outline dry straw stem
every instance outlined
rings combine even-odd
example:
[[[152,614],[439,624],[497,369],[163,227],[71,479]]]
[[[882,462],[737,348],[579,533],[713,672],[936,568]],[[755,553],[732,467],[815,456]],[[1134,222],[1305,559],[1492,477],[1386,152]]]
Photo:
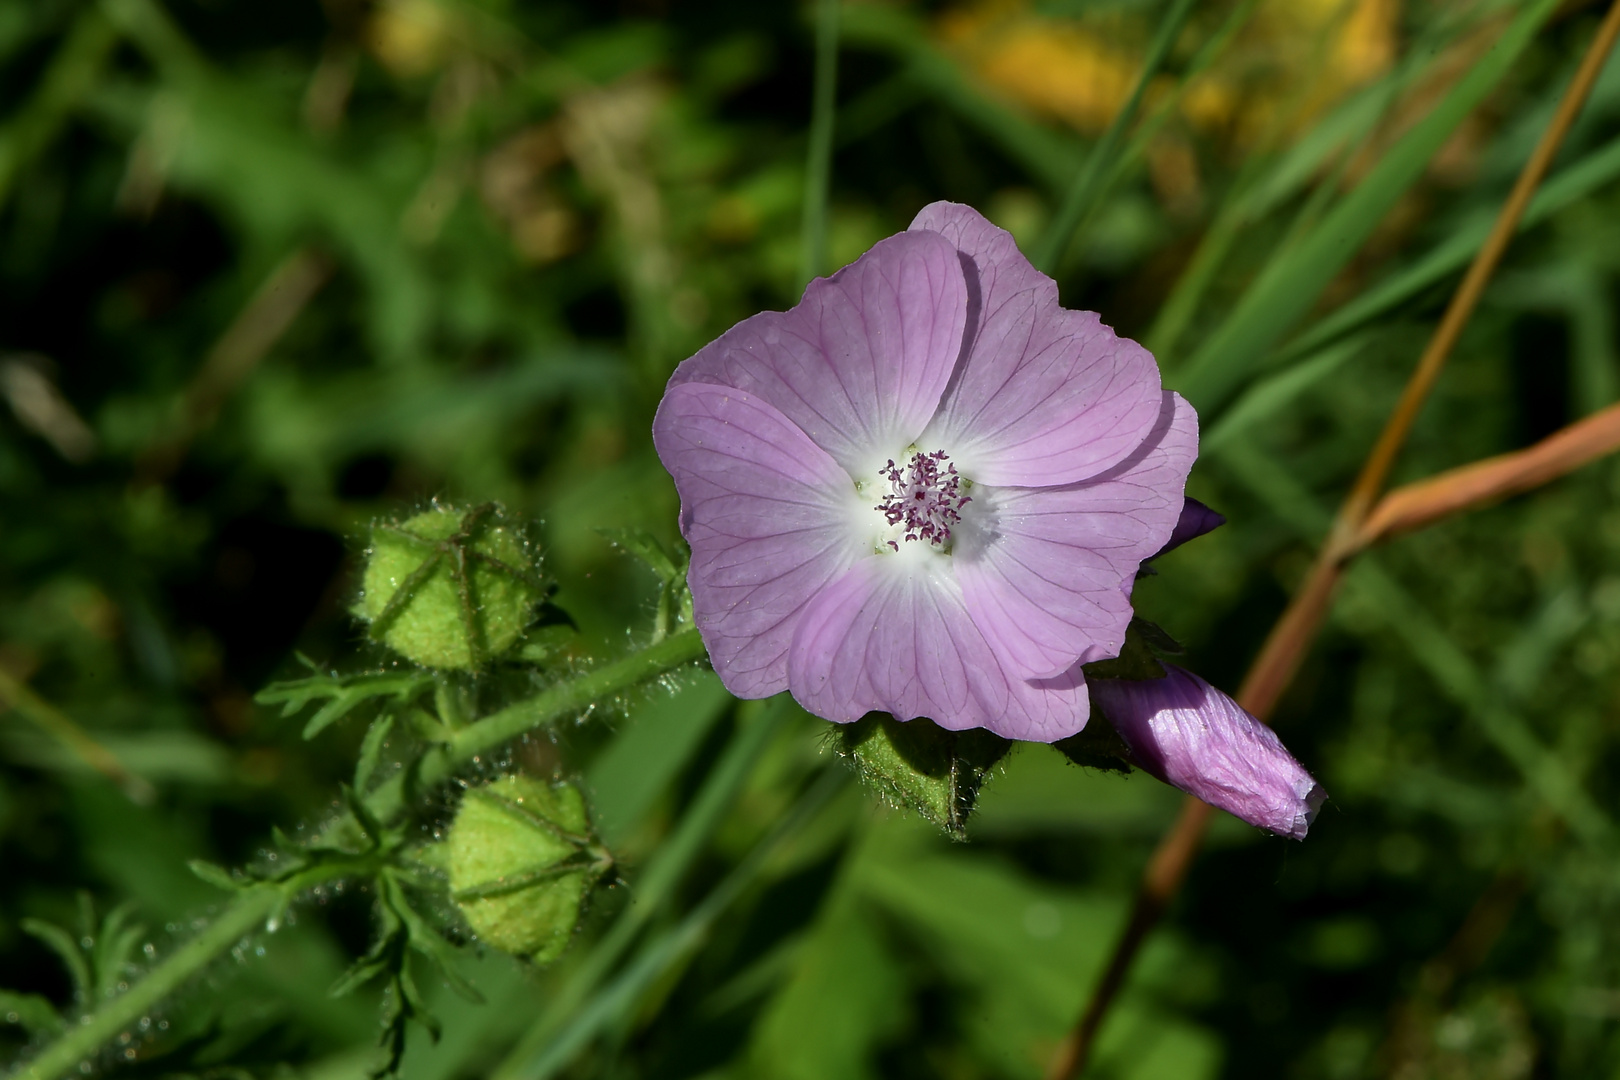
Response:
[[[1453,298],[1351,490],[1309,575],[1273,628],[1237,695],[1241,706],[1266,721],[1324,621],[1346,561],[1375,540],[1547,482],[1620,445],[1620,405],[1605,410],[1524,451],[1480,462],[1398,490],[1373,508],[1408,433],[1567,132],[1579,114],[1620,33],[1620,0],[1607,13],[1577,72]],[[1205,803],[1188,796],[1177,819],[1159,843],[1143,875],[1129,921],[1077,1025],[1053,1057],[1048,1080],[1067,1080],[1082,1074],[1107,1010],[1123,985],[1135,955],[1181,885],[1214,812]]]
[[[1536,488],[1620,448],[1620,404],[1612,405],[1526,449],[1489,458],[1395,489],[1379,501],[1357,531],[1354,548],[1358,551],[1393,535],[1420,529],[1444,518]]]

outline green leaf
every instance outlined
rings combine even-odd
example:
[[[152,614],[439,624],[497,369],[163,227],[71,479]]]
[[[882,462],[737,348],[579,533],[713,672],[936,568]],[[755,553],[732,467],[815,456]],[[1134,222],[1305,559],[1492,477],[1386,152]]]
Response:
[[[1275,345],[1317,301],[1323,289],[1354,256],[1395,203],[1421,175],[1428,162],[1475,107],[1489,94],[1558,5],[1558,0],[1537,0],[1524,9],[1476,64],[1423,120],[1413,127],[1307,236],[1272,258],[1224,322],[1192,357],[1174,383],[1200,410],[1218,408]]]
[[[638,558],[651,568],[664,583],[673,583],[683,577],[683,567],[661,542],[648,530],[637,528],[604,528],[597,531],[611,542]]]
[[[348,995],[389,970],[389,962],[384,958],[379,958],[368,954],[352,964],[328,991],[328,995],[333,998],[340,998]]]
[[[104,920],[96,936],[91,956],[92,964],[95,973],[97,995],[103,998],[110,997],[116,993],[118,983],[124,980],[133,967],[131,957],[146,933],[146,928],[139,924],[126,924],[136,907],[135,901],[127,901],[112,910]]]
[[[282,717],[292,716],[314,701],[326,699],[327,703],[306,724],[302,737],[310,739],[363,703],[375,697],[391,697],[400,704],[408,703],[423,690],[434,684],[433,675],[424,672],[413,671],[345,676],[322,674],[303,679],[272,683],[253,698],[259,704],[282,704]]]
[[[211,885],[228,892],[235,892],[243,888],[243,883],[238,881],[228,870],[204,859],[192,859],[187,861],[187,866],[195,876]]]
[[[798,955],[792,975],[773,997],[755,1026],[746,1075],[771,1080],[826,1080],[833,1077],[861,1080],[878,1077],[872,1058],[880,1044],[899,1030],[905,1019],[903,1005],[907,989],[903,966],[892,953],[867,908],[844,886],[829,899]]]
[[[88,960],[80,944],[69,931],[57,925],[33,918],[24,918],[18,923],[22,930],[40,941],[56,953],[67,969],[73,983],[76,1000],[87,1002],[91,1000],[94,983]]]
[[[1171,10],[1160,18],[1145,60],[1127,100],[1115,113],[1106,130],[1087,156],[1085,163],[1070,185],[1046,234],[1031,260],[1037,268],[1049,274],[1054,272],[1080,226],[1089,218],[1102,192],[1103,182],[1109,171],[1124,135],[1135,119],[1140,102],[1150,83],[1160,71],[1192,9],[1193,0],[1173,0]]]
[[[65,1030],[67,1024],[49,1000],[39,995],[0,990],[0,1023],[7,1023],[19,1026],[32,1035],[54,1036]]]
[[[1324,347],[1335,339],[1391,311],[1467,265],[1489,234],[1495,215],[1484,211],[1465,220],[1452,235],[1408,266],[1358,294],[1295,338],[1278,357],[1277,363],[1287,363]],[[1567,206],[1620,178],[1620,138],[1616,138],[1546,180],[1532,199],[1518,226],[1521,233]]]
[[[1118,656],[1084,665],[1083,670],[1087,678],[1142,680],[1153,680],[1163,678],[1165,674],[1154,647],[1155,640],[1167,640],[1174,649],[1161,651],[1180,652],[1179,645],[1160,629],[1145,621],[1133,619],[1127,627],[1124,643]]]
[[[1362,351],[1369,341],[1367,335],[1359,335],[1325,348],[1315,356],[1255,383],[1224,412],[1211,430],[1200,438],[1200,454],[1217,454],[1232,441],[1283,410],[1310,387],[1330,376]]]
[[[385,872],[378,881],[385,892],[385,902],[391,906],[404,925],[409,945],[436,965],[452,990],[473,1004],[485,1004],[484,995],[459,972],[455,949],[415,910],[403,886],[393,874]]]
[[[683,684],[673,695],[657,695],[633,708],[622,731],[589,766],[585,778],[597,826],[610,845],[626,841],[688,762],[719,719],[734,701],[714,674],[705,670],[683,680]]]
[[[388,736],[393,729],[394,717],[391,713],[383,713],[372,722],[364,738],[358,755],[353,782],[353,790],[363,796],[368,789]]]

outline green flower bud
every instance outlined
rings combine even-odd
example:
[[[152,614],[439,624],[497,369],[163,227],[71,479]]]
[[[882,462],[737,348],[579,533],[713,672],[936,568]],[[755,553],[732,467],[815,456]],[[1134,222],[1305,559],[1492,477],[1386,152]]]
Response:
[[[417,663],[441,669],[476,670],[511,647],[522,634],[544,592],[526,542],[517,531],[502,522],[493,504],[466,512],[438,507],[398,524],[375,525],[357,614],[371,624],[371,635]]]
[[[913,811],[943,829],[955,839],[965,839],[965,826],[989,770],[1010,750],[1010,741],[978,728],[960,732],[946,731],[925,718],[902,723],[884,714],[872,714],[858,722],[840,727],[837,734],[845,753],[851,756],[861,778],[900,806]]]
[[[567,783],[548,784],[526,776],[509,776],[465,793],[448,836],[446,860],[452,897],[471,928],[490,946],[543,963],[553,961],[569,943],[590,889],[611,864],[609,854],[591,839],[585,803],[577,787]]]

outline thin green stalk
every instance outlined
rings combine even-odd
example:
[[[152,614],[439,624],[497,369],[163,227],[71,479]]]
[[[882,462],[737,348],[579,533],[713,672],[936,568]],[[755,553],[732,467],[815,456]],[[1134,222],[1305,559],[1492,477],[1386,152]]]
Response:
[[[689,629],[668,637],[625,658],[550,687],[538,695],[509,706],[456,732],[450,740],[425,753],[415,769],[398,772],[365,797],[367,806],[380,821],[391,822],[404,812],[413,791],[434,789],[479,756],[519,736],[660,675],[703,658],[704,648],[698,631]]]
[[[323,880],[355,873],[355,866],[349,863],[315,868],[286,882],[256,886],[242,893],[198,935],[148,973],[128,991],[111,1000],[11,1075],[19,1080],[54,1080],[97,1052],[98,1048],[127,1028],[244,936],[251,933],[292,897]],[[702,641],[695,630],[686,630],[623,659],[557,685],[528,700],[513,705],[457,732],[451,741],[427,753],[414,773],[417,788],[439,786],[475,757],[527,731],[704,656]],[[368,809],[385,823],[401,815],[407,804],[406,773],[402,771],[367,797]]]
[[[40,1053],[8,1074],[14,1080],[54,1080],[80,1070],[81,1063],[93,1059],[102,1046],[131,1027],[241,939],[257,931],[294,895],[319,883],[354,873],[352,863],[317,867],[287,882],[267,883],[242,891],[206,928],[153,968],[126,991],[104,1002],[99,1008],[42,1049]]]
[[[1080,225],[1088,217],[1126,131],[1134,119],[1147,87],[1160,70],[1191,11],[1193,0],[1176,0],[1172,10],[1162,23],[1151,45],[1142,70],[1125,104],[1116,114],[1069,189],[1054,221],[1047,231],[1033,261],[1038,268],[1049,274],[1054,273]]]
[[[1236,35],[1248,22],[1258,8],[1260,0],[1243,0],[1229,12],[1227,17],[1194,56],[1182,73],[1174,91],[1157,105],[1133,136],[1103,185],[1101,200],[1140,165],[1154,139],[1179,109],[1197,79],[1219,58]]]
[[[806,824],[848,778],[848,771],[836,765],[825,770],[822,775],[800,798],[786,818],[696,907],[675,927],[651,941],[621,975],[583,1006],[573,1021],[519,1074],[525,1080],[549,1080],[610,1023],[630,1010],[647,989],[702,942],[716,921],[758,876],[774,850]]]
[[[801,281],[806,283],[824,272],[826,260],[828,200],[835,119],[840,0],[816,0],[816,45],[810,138],[806,169],[803,221]]]
[[[734,801],[760,757],[793,708],[790,700],[783,696],[738,732],[672,835],[662,843],[633,888],[631,903],[568,979],[546,1011],[493,1074],[495,1080],[511,1080],[532,1075],[533,1063],[551,1048],[553,1036],[605,978],[652,916],[658,913]]]
[[[93,88],[118,39],[116,31],[100,12],[91,9],[80,16],[38,85],[38,89],[0,131],[0,204],[4,201],[21,170],[49,145],[70,113]]]

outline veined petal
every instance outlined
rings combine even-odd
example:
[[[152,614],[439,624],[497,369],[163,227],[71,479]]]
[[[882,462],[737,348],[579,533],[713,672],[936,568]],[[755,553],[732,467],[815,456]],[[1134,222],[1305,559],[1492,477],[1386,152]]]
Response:
[[[947,566],[933,567],[879,555],[863,559],[812,601],[801,618],[788,663],[789,688],[806,710],[836,722],[851,722],[872,711],[886,711],[903,721],[925,716],[951,731],[980,726],[1010,739],[1051,742],[1082,730],[1090,711],[1085,683],[1077,668],[1063,677],[1036,684],[1010,675],[1001,666],[964,606],[960,591]]]
[[[953,560],[966,607],[1004,667],[1019,678],[1052,678],[1074,665],[1117,655],[1132,614],[1130,593],[1140,563],[1163,548],[1182,514],[1184,485],[1197,451],[1197,418],[1190,405],[1173,392],[1163,391],[1160,423],[1132,455],[1099,477],[1078,484],[1043,488],[976,488],[955,534]]]
[[[801,303],[786,313],[764,312],[742,322],[675,369],[670,385],[694,382],[737,387],[769,402],[853,475],[863,475],[899,453],[920,434],[933,415],[961,351],[967,312],[967,288],[959,255],[953,245],[935,233],[902,233],[879,242],[856,262],[807,286]]]
[[[698,627],[718,675],[731,694],[745,698],[766,697],[787,688],[787,652],[803,610],[811,598],[846,571],[862,553],[852,521],[861,506],[848,473],[772,405],[733,387],[689,383],[668,389],[652,427],[656,450],[675,482],[682,503],[680,526],[693,554],[688,575]]]
[[[1192,673],[1166,664],[1166,678],[1142,681],[1099,679],[1090,682],[1093,698],[1129,748],[1135,763],[1156,777],[1251,824],[1294,839],[1304,838],[1327,794],[1287,750],[1275,733],[1226,696]]]
[[[1157,364],[1139,344],[1116,336],[1095,313],[1061,309],[1055,282],[1032,267],[1010,236],[967,206],[937,202],[920,211],[910,229],[940,233],[967,257],[969,312],[967,350],[922,441],[945,450],[975,482],[1006,486],[1046,486],[1073,483],[1097,475],[1130,455],[1153,428],[1158,417],[1161,389]]]

